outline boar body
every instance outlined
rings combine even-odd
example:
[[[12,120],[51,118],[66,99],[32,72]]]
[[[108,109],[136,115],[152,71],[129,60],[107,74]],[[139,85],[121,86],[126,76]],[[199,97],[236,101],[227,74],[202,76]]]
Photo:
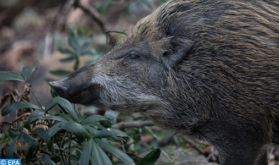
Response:
[[[101,59],[95,63],[85,67],[63,79],[50,83],[60,95],[74,102],[84,104],[92,104],[106,107],[121,111],[138,111],[152,119],[160,125],[169,128],[176,129],[198,138],[203,139],[213,144],[219,151],[221,165],[250,165],[255,164],[261,160],[260,153],[263,146],[271,142],[279,143],[279,1],[273,0],[242,1],[238,0],[233,1],[225,0],[221,1],[197,0],[174,0],[166,3],[149,15],[138,22],[132,30],[126,40],[119,44]]]

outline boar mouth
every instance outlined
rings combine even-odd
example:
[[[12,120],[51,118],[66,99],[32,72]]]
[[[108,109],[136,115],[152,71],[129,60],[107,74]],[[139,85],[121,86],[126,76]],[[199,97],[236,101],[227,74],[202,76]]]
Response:
[[[71,92],[69,92],[67,99],[69,99],[71,102],[80,104],[85,105],[93,105],[97,107],[101,107],[105,106],[100,102],[100,96],[99,96],[102,89],[102,87],[98,84],[92,84],[81,88],[81,89],[74,90]]]
[[[53,82],[49,82],[50,86],[56,91],[58,95],[70,101],[70,102],[85,105],[93,105],[99,107],[103,107],[104,105],[100,102],[100,98],[99,95],[102,89],[102,87],[98,84],[91,84],[82,86],[76,86],[71,85],[68,87],[65,86],[58,81],[51,81]]]
[[[95,93],[91,93],[90,90],[86,90],[82,91],[82,92],[72,96],[73,97],[67,98],[73,103],[75,103],[89,106],[92,105],[96,106],[97,107],[101,108],[105,106],[103,103],[101,103],[99,96]]]

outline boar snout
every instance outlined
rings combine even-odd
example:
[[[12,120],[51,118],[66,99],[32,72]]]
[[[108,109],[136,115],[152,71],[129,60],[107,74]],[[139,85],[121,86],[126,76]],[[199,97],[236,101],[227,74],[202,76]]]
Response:
[[[93,105],[101,106],[101,105],[98,100],[99,100],[99,96],[101,88],[100,85],[87,82],[83,82],[79,81],[82,79],[70,78],[65,78],[61,80],[53,81],[49,82],[50,86],[56,91],[58,95],[74,103],[82,104],[86,105],[90,105],[95,104]]]
[[[49,82],[50,86],[61,96],[63,97],[67,97],[68,96],[67,92],[68,94],[68,88],[63,81],[59,80],[57,81],[53,81]]]

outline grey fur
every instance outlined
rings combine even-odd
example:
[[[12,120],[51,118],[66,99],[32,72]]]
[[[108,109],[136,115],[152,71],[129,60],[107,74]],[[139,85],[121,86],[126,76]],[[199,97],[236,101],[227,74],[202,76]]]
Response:
[[[279,143],[279,0],[249,0],[245,1],[237,0],[174,0],[166,3],[151,14],[137,23],[127,39],[118,45],[95,64],[90,65],[71,75],[65,81],[60,81],[54,86],[62,96],[74,102],[85,104],[92,104],[109,107],[118,110],[139,111],[151,118],[160,125],[170,128],[179,130],[195,137],[206,140],[213,144],[220,151],[220,161],[222,165],[249,165],[256,164],[257,160],[265,161],[259,156],[264,145],[272,142]],[[181,50],[175,43],[181,39],[193,43],[190,49],[185,50],[186,56],[169,69],[163,61],[165,57],[172,59],[171,56]],[[61,86],[65,86],[69,90],[63,91]]]

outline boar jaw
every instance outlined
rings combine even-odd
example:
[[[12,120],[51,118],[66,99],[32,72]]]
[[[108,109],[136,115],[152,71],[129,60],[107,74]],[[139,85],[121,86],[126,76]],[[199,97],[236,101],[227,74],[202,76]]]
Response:
[[[160,99],[159,97],[149,94],[146,90],[143,90],[141,86],[131,81],[127,78],[125,76],[121,77],[116,77],[104,75],[96,75],[91,81],[92,84],[98,84],[102,86],[102,90],[99,94],[99,98],[101,103],[110,108],[121,111],[122,110],[145,111],[159,106],[163,103]],[[143,94],[143,91],[147,92]],[[134,108],[137,107],[137,109]]]

